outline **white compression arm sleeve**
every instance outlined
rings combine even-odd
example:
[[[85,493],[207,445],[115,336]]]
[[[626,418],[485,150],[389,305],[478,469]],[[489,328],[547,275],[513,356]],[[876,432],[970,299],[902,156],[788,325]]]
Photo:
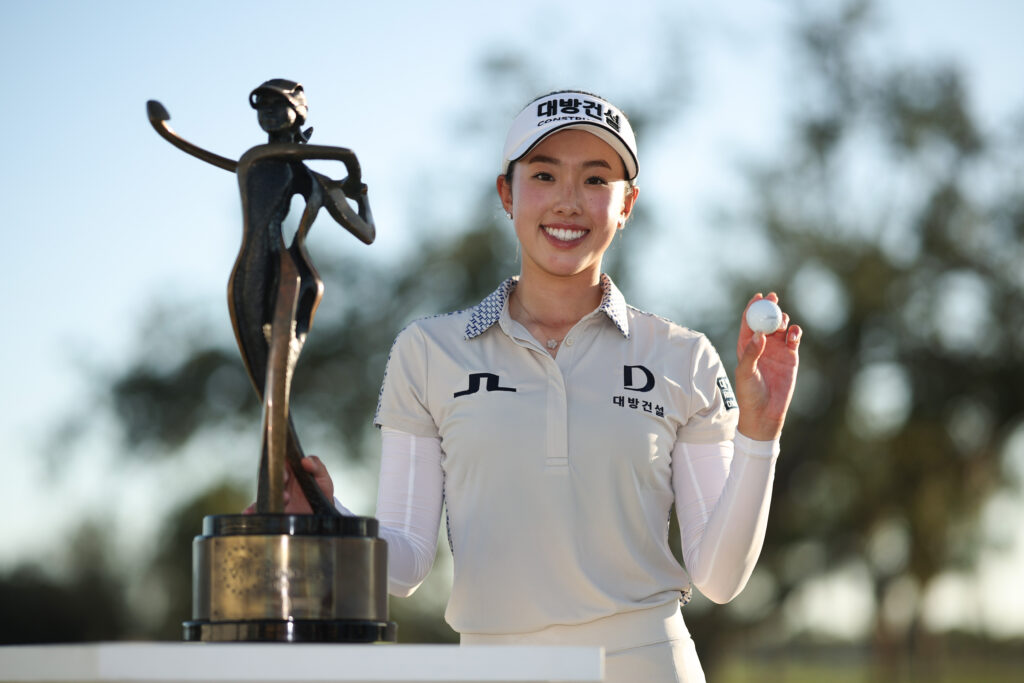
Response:
[[[388,543],[388,591],[393,595],[406,598],[417,589],[431,569],[436,551],[443,495],[443,472],[441,464],[442,451],[439,438],[418,436],[387,428],[382,428],[382,453],[376,516],[380,523],[380,536]]]
[[[779,443],[754,441],[737,433],[733,441],[708,444],[676,443],[672,455],[673,485],[685,564],[694,585],[707,597],[718,604],[728,602],[741,592],[754,568],[764,541]]]

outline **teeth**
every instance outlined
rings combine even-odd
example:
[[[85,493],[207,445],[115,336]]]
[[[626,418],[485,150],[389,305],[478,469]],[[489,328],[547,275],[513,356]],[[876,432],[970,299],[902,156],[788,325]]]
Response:
[[[584,230],[573,230],[557,228],[544,227],[545,232],[549,235],[561,241],[570,241],[578,239],[584,235],[586,231]]]

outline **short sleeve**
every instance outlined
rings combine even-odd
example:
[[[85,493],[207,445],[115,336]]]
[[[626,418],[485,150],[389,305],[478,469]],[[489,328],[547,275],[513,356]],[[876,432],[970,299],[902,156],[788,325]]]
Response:
[[[701,335],[693,353],[690,371],[691,387],[687,421],[679,427],[677,441],[693,443],[715,443],[732,440],[738,420],[738,405],[725,369],[716,350],[707,338]]]
[[[429,361],[426,340],[421,329],[415,323],[405,328],[396,338],[389,355],[374,421],[375,426],[393,428],[410,434],[427,437],[439,437],[438,429],[429,410],[428,391],[428,373]]]

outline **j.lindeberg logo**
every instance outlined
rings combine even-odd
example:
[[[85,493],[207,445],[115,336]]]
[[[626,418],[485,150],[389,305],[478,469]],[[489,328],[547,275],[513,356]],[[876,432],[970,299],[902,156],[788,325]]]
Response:
[[[481,387],[481,380],[486,380],[484,390],[488,392],[500,391],[511,392],[516,392],[516,388],[505,387],[499,386],[499,379],[498,375],[491,373],[471,373],[468,379],[470,388],[453,393],[453,397],[458,397],[477,393]]]
[[[644,392],[649,392],[655,387],[655,379],[650,370],[641,365],[623,365],[623,385],[625,390]],[[638,371],[642,375],[643,385],[638,385],[635,381],[634,371]]]

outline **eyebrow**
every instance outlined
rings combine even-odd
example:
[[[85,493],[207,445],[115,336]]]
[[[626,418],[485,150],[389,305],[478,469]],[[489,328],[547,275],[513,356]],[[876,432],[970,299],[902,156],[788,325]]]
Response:
[[[561,165],[561,161],[556,158],[544,155],[537,154],[530,157],[525,162],[529,164],[544,163],[554,165]],[[598,160],[587,161],[582,164],[584,168],[598,167],[612,170],[610,165],[606,161],[598,159]]]

